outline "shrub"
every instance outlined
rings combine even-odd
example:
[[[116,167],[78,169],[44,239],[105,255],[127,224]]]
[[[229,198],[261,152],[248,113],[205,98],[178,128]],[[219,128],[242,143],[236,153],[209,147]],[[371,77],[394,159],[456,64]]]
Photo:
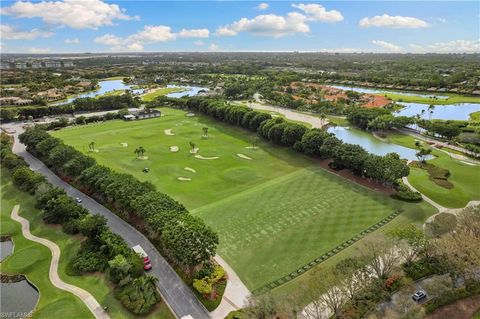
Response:
[[[418,192],[413,191],[406,185],[400,180],[398,180],[395,186],[396,193],[391,196],[398,199],[409,202],[418,202],[422,200],[422,195]]]
[[[65,233],[70,234],[75,234],[79,233],[79,220],[77,219],[73,219],[67,222],[66,222],[62,225],[62,229]]]

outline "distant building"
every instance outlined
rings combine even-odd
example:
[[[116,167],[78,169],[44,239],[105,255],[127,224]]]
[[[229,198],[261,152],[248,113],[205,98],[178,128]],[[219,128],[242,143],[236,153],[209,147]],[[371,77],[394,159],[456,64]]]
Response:
[[[48,62],[43,62],[44,67],[47,68],[60,68],[62,67],[62,63],[61,62],[51,61],[46,61]]]
[[[160,117],[161,116],[161,112],[157,110],[153,109],[141,109],[143,110],[138,110],[130,111],[130,114],[123,116],[124,120],[128,121],[138,119],[138,120],[145,119]]]
[[[3,97],[1,98],[0,99],[0,105],[18,105],[16,106],[27,105],[33,103],[33,100],[29,99],[25,99],[18,97]]]

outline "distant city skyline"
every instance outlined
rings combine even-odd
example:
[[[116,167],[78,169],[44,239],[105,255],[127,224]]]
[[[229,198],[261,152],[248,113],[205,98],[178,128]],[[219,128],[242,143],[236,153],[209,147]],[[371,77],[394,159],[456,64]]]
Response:
[[[202,51],[273,51],[419,53],[480,53],[479,3],[475,1],[326,1],[319,2],[303,1],[272,1],[268,2],[246,1],[153,1],[46,0],[42,1],[1,1],[0,46],[2,53],[66,53]]]

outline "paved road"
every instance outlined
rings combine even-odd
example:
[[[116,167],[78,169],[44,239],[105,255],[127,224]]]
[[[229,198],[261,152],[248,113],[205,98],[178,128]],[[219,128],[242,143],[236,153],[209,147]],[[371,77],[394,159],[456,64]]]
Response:
[[[88,292],[81,288],[64,282],[58,275],[58,265],[60,257],[60,248],[54,243],[47,239],[38,237],[32,234],[31,235],[29,221],[18,214],[20,206],[19,205],[15,205],[11,213],[12,219],[20,223],[23,236],[27,239],[41,244],[49,248],[52,253],[52,257],[49,272],[49,278],[53,285],[58,288],[71,293],[78,297],[89,309],[97,319],[109,319],[109,316],[95,298]]]
[[[65,190],[70,197],[83,199],[81,205],[87,209],[93,214],[100,214],[107,218],[109,227],[123,238],[129,246],[140,244],[152,261],[153,268],[147,273],[159,279],[158,287],[163,298],[177,317],[180,318],[187,315],[191,315],[195,319],[205,319],[210,318],[209,313],[192,292],[188,286],[182,281],[167,262],[145,236],[109,210],[88,196],[61,180],[40,161],[25,150],[25,146],[18,141],[18,136],[15,136],[15,141],[13,149],[14,153],[23,157],[33,170],[45,176],[50,183]],[[15,127],[17,131],[16,135],[22,132],[20,127]]]

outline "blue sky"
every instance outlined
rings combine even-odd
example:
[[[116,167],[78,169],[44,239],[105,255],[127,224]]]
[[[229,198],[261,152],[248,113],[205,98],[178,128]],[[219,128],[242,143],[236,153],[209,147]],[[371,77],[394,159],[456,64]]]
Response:
[[[372,52],[480,52],[479,36],[479,1],[439,1],[435,2],[419,1],[328,1],[318,2],[272,1],[268,2],[246,1],[118,1],[86,0],[45,0],[41,2],[31,1],[1,1],[1,52],[36,53],[71,52],[182,51],[303,51]]]

